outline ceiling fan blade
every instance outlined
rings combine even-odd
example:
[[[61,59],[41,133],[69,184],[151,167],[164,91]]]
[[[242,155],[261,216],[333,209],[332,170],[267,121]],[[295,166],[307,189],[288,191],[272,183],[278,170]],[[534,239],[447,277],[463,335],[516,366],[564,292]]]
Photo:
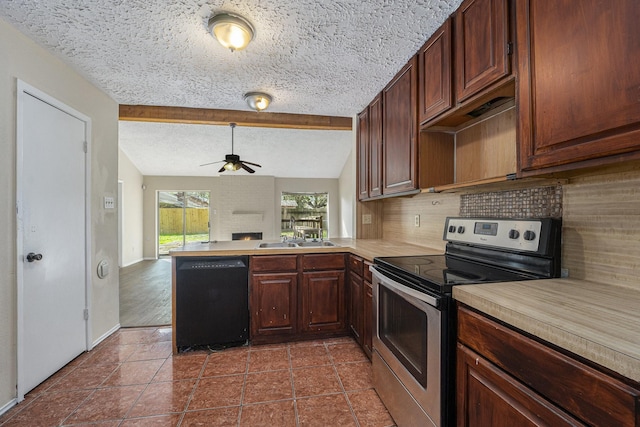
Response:
[[[224,166],[217,172],[221,173],[225,171],[226,169]]]
[[[243,163],[245,162],[241,162],[241,167],[251,174],[255,173],[255,170],[254,170],[248,166]]]
[[[220,160],[222,161],[218,161],[202,164],[201,163],[200,167],[214,164],[224,162],[224,160]]]
[[[243,160],[242,162],[248,164],[253,165],[251,166],[261,167],[261,165],[247,161]]]

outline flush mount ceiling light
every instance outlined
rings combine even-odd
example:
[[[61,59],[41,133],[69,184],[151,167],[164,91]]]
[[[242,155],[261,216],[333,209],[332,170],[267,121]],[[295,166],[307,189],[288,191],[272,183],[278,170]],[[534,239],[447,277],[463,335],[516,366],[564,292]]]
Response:
[[[241,16],[230,13],[220,13],[210,18],[208,25],[210,31],[222,45],[232,51],[244,49],[254,37],[255,32],[251,23]]]
[[[270,104],[272,100],[271,96],[265,93],[259,92],[249,92],[244,95],[245,100],[249,106],[251,108],[259,112],[266,109]]]

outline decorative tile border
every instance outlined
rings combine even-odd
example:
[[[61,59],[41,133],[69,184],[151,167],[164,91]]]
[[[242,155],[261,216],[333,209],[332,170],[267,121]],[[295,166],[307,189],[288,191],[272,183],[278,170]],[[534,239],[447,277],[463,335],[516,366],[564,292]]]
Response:
[[[562,218],[562,185],[493,192],[460,195],[460,216],[465,217],[523,218],[542,218],[547,217]]]

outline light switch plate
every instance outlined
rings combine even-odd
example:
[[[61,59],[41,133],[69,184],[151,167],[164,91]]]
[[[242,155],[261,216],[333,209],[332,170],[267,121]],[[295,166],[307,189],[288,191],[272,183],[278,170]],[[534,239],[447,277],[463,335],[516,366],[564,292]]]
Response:
[[[372,218],[371,214],[363,214],[362,217],[362,224],[371,224],[372,222]]]
[[[107,209],[114,209],[115,207],[115,202],[113,197],[104,197],[104,208]]]

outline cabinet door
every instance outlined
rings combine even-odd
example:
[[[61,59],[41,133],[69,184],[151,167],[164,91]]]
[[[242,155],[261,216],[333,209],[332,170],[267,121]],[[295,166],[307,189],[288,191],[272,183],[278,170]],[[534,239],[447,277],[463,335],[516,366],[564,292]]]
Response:
[[[363,310],[363,333],[362,331],[363,341],[362,345],[367,356],[371,359],[372,353],[373,320],[373,288],[371,282],[364,280],[364,296],[363,301],[364,305]]]
[[[507,0],[465,0],[455,14],[456,35],[455,40],[456,64],[456,98],[458,102],[465,100],[493,83],[510,74],[510,66],[508,45],[509,33]]]
[[[501,426],[581,426],[585,425],[538,395],[531,389],[520,383],[488,361],[459,343],[457,349],[457,427],[492,426],[496,427]]]
[[[619,160],[618,156],[607,159],[602,158],[632,151],[639,157],[640,141],[640,68],[637,60],[640,56],[640,3],[636,0],[619,0],[607,2],[593,0],[523,1],[516,2],[518,69],[519,80],[518,89],[519,106],[518,113],[521,170],[528,171],[553,166],[565,169],[579,167],[581,162],[586,166]]]
[[[303,273],[303,282],[301,287],[302,297],[301,330],[308,332],[332,332],[345,330],[344,276],[344,271],[320,271],[316,272],[307,272]]]
[[[363,344],[363,278],[352,272],[349,274],[349,318],[350,328],[353,335],[357,342],[361,345]]]
[[[297,281],[298,273],[273,273],[269,274],[251,274],[251,308],[252,312],[251,325],[252,338],[267,335],[288,335],[296,333]]]
[[[373,100],[369,107],[369,169],[368,173],[369,185],[369,197],[376,197],[382,195],[382,172],[383,124],[383,118],[382,114],[383,108],[382,99],[382,95],[378,94]]]
[[[419,92],[418,96],[419,106],[419,122],[423,123],[427,121],[452,107],[453,103],[451,74],[452,75],[451,21],[449,18],[431,37],[425,44],[419,52]]]
[[[417,58],[413,57],[409,62],[395,77],[383,91],[383,194],[396,194],[417,189],[417,138],[418,134],[417,117]]]
[[[357,174],[358,199],[362,201],[369,198],[369,168],[370,160],[369,156],[370,138],[370,132],[369,107],[366,107],[358,116],[357,150],[357,165],[358,169]]]

